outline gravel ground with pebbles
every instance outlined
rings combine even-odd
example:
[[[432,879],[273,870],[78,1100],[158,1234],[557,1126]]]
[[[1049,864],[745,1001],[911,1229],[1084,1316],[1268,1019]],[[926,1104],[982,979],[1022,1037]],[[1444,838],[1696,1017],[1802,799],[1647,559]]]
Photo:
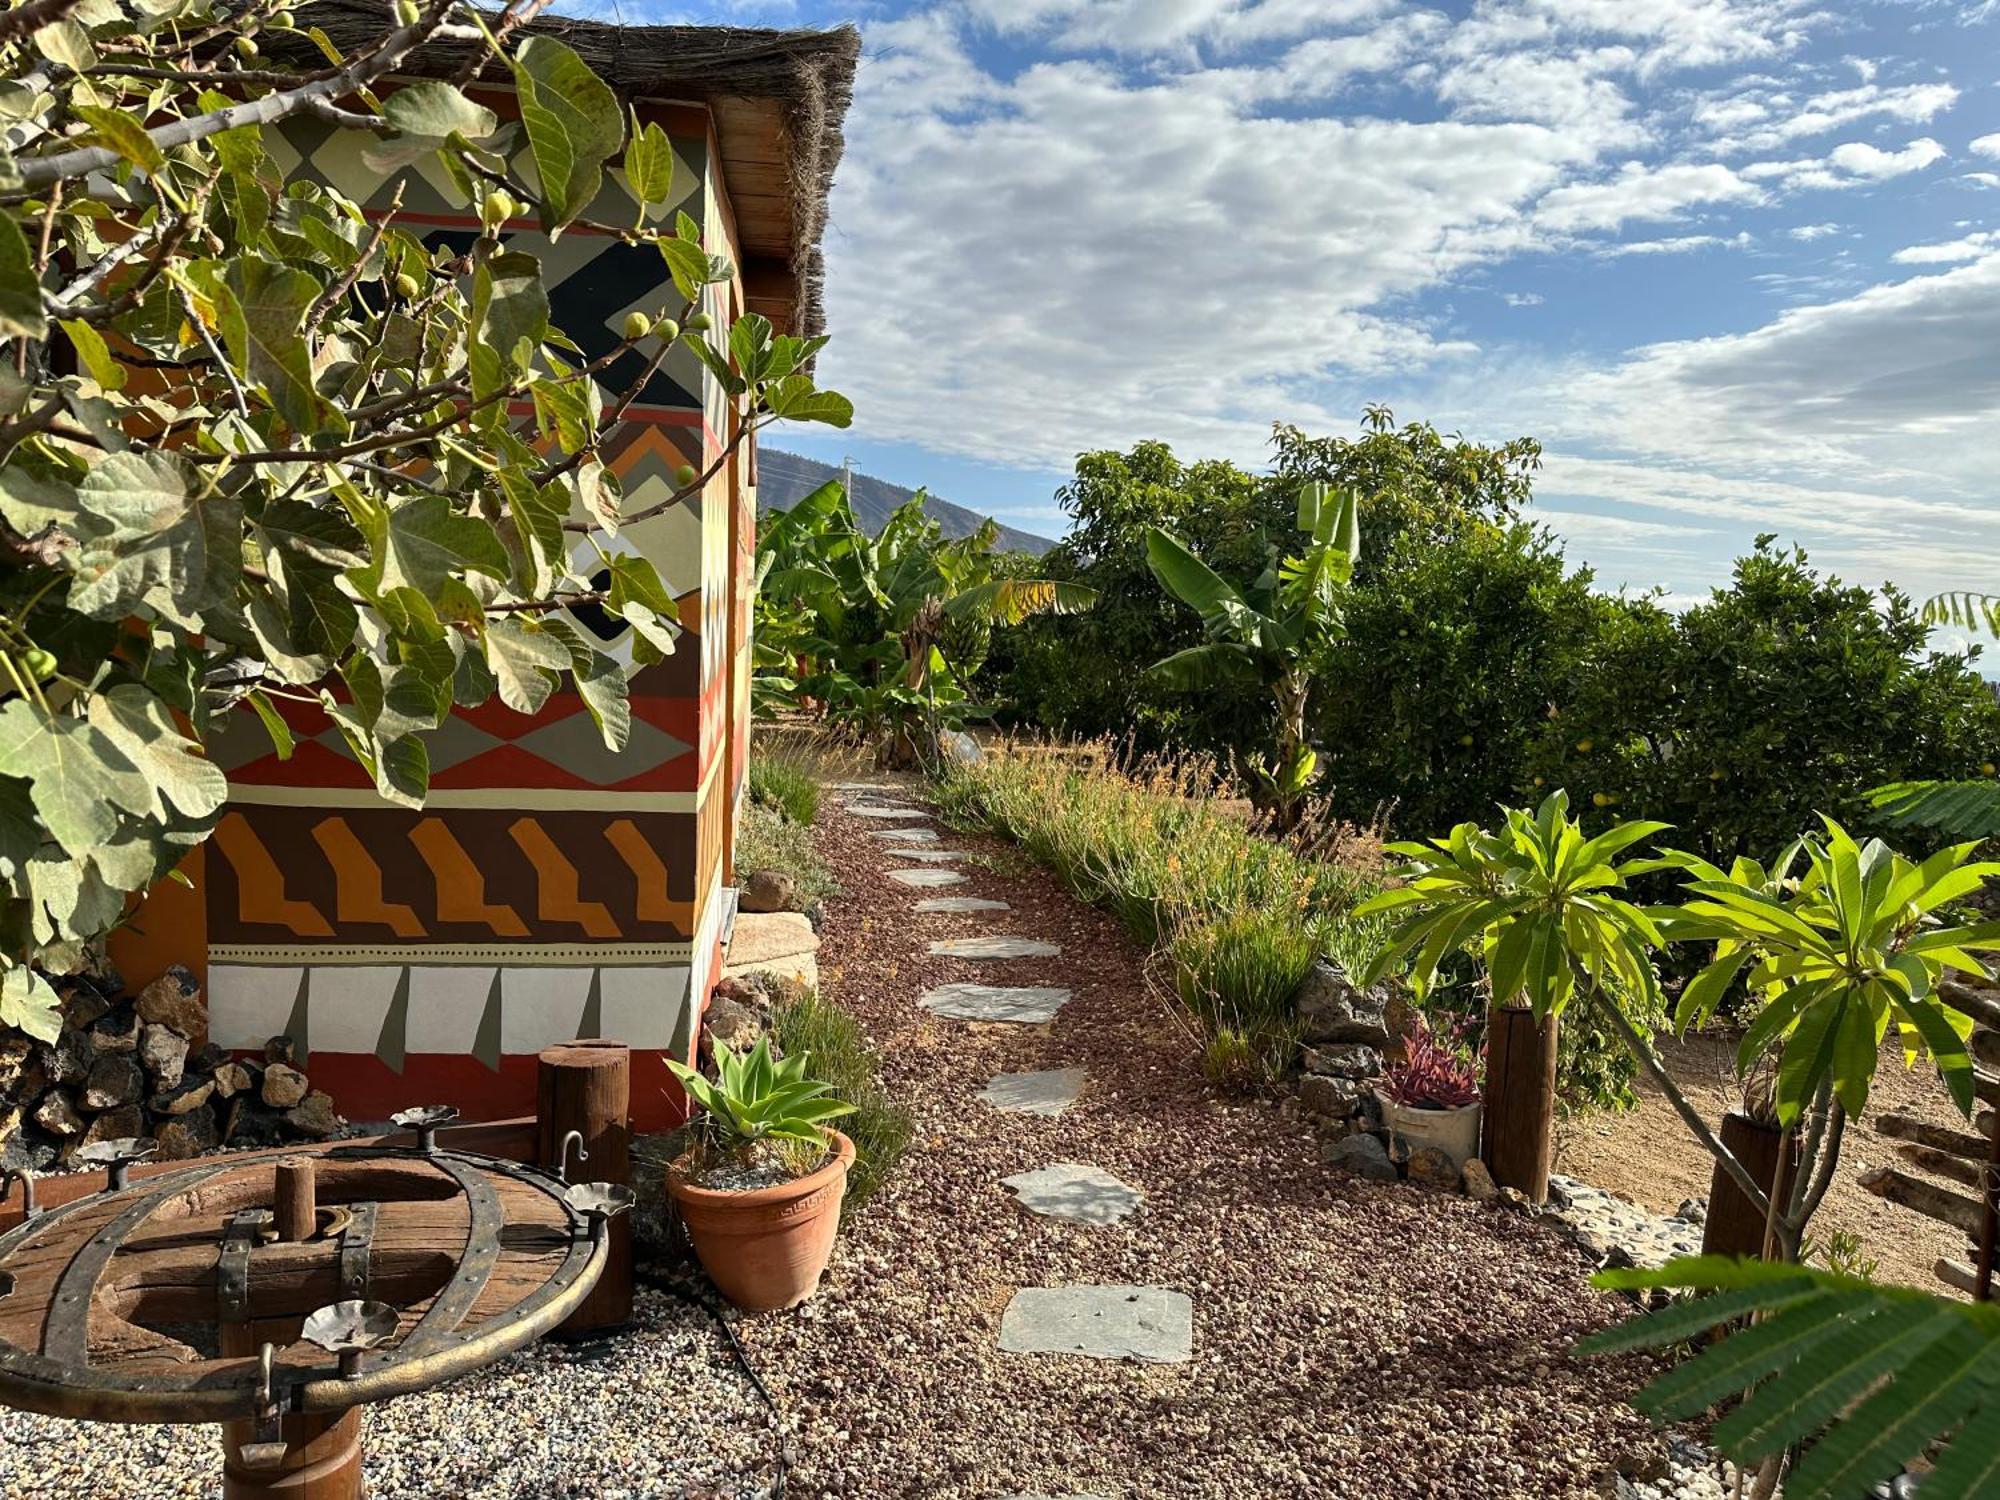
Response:
[[[1575,1339],[1626,1310],[1587,1286],[1578,1253],[1551,1230],[1513,1214],[1415,1188],[1348,1181],[1317,1163],[1311,1135],[1267,1105],[1218,1102],[1202,1084],[1190,1038],[1143,981],[1145,956],[1108,917],[1069,898],[1043,873],[1022,874],[999,840],[967,835],[976,894],[1008,900],[1003,930],[1060,943],[1060,956],[978,964],[927,953],[932,940],[998,931],[990,914],[912,914],[915,896],[883,878],[892,862],[859,820],[829,809],[818,837],[846,892],[827,914],[820,957],[823,983],[861,1019],[884,1056],[887,1084],[917,1112],[916,1139],[898,1172],[844,1233],[821,1296],[795,1314],[743,1322],[742,1336],[794,1424],[793,1493],[813,1496],[954,1497],[1087,1493],[1111,1500],[1215,1496],[1502,1500],[1609,1493],[1635,1453],[1663,1454],[1661,1442],[1621,1400],[1645,1375],[1638,1362],[1570,1360]],[[1185,1365],[1144,1367],[1063,1357],[1001,1355],[994,1345],[1002,1311],[1016,1288],[1084,1282],[1152,1284],[1187,1292],[1195,1302],[1195,1357]],[[1058,1222],[1024,1212],[1000,1180],[1060,1161],[1091,1162],[1145,1191],[1145,1207],[1115,1229]],[[981,1025],[930,1017],[914,1003],[925,988],[961,980],[1073,987],[1076,996],[1049,1026]],[[996,1073],[1082,1065],[1091,1075],[1074,1107],[1057,1118],[998,1114],[976,1097]]]

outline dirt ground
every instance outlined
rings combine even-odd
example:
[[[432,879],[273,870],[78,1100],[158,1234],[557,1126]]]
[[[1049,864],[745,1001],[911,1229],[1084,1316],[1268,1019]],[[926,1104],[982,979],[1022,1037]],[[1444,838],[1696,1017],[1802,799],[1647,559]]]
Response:
[[[1899,1046],[1892,1041],[1883,1050],[1874,1089],[1863,1122],[1849,1127],[1836,1180],[1813,1223],[1812,1234],[1844,1229],[1861,1237],[1864,1255],[1877,1259],[1877,1280],[1947,1291],[1931,1272],[1939,1256],[1968,1259],[1964,1237],[1954,1230],[1867,1193],[1857,1181],[1866,1170],[1897,1160],[1896,1142],[1876,1132],[1875,1123],[1883,1112],[1913,1113],[1941,1125],[1968,1128],[1931,1066],[1906,1069]],[[1712,1159],[1694,1140],[1655,1085],[1641,1077],[1639,1108],[1623,1114],[1595,1113],[1570,1119],[1558,1131],[1558,1169],[1658,1212],[1673,1213],[1685,1199],[1708,1196]],[[1658,1044],[1671,1075],[1712,1123],[1741,1097],[1734,1073],[1735,1038],[1697,1036],[1682,1042],[1663,1036]]]

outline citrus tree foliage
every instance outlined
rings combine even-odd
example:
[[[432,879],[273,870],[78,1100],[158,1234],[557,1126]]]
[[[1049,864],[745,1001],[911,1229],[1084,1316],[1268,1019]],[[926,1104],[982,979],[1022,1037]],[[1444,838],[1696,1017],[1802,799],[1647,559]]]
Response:
[[[1341,604],[1361,549],[1356,496],[1311,480],[1298,488],[1294,550],[1281,554],[1276,546],[1268,547],[1262,571],[1242,585],[1229,582],[1166,530],[1155,528],[1147,538],[1148,562],[1162,586],[1201,617],[1204,639],[1156,662],[1149,671],[1180,692],[1199,692],[1222,683],[1255,683],[1267,697],[1268,744],[1240,750],[1236,762],[1258,804],[1273,811],[1279,827],[1290,830],[1315,777],[1319,754],[1308,742],[1310,699],[1325,666],[1328,649],[1344,630]]]
[[[1788,1500],[1857,1500],[1928,1452],[1934,1458],[1920,1485],[1924,1500],[1989,1500],[2000,1493],[2000,1306],[1962,1302],[1795,1265],[1706,1257],[1678,1259],[1657,1270],[1606,1271],[1593,1278],[1597,1286],[1626,1290],[1677,1289],[1710,1293],[1604,1330],[1581,1343],[1580,1354],[1611,1354],[1696,1343],[1700,1351],[1649,1383],[1631,1402],[1658,1422],[1698,1419],[1714,1408],[1727,1408],[1711,1435],[1717,1448],[1747,1469],[1803,1448],[1783,1486]],[[1719,1341],[1703,1342],[1711,1331],[1745,1318],[1755,1319]]]
[[[888,738],[914,751],[916,726],[957,727],[976,709],[967,686],[986,656],[995,625],[1014,625],[1037,614],[1078,612],[1092,607],[1096,594],[1082,585],[1026,575],[994,550],[1000,528],[990,518],[968,537],[945,539],[940,524],[926,516],[922,491],[891,514],[878,537],[870,537],[857,521],[843,482],[832,479],[784,511],[765,517],[759,534],[755,691],[766,706],[787,706],[809,698],[870,742]]]
[[[1550,701],[1541,739],[1523,768],[1608,810],[1628,809],[1671,822],[1689,848],[1721,866],[1741,855],[1761,856],[1816,828],[1820,812],[1853,826],[1881,826],[1867,791],[1885,782],[1923,778],[1978,779],[2000,756],[2000,709],[1970,654],[1928,651],[1929,628],[1918,608],[1891,586],[1877,592],[1819,574],[1800,551],[1778,549],[1766,536],[1709,598],[1676,614],[1639,599],[1608,613],[1569,690]]]
[[[346,56],[295,21],[283,0],[39,0],[0,15],[0,204],[0,805],[0,1022],[51,1035],[53,993],[37,970],[59,971],[211,827],[228,789],[202,745],[228,714],[256,714],[288,755],[280,699],[323,708],[388,800],[416,806],[429,783],[425,737],[453,708],[493,698],[532,713],[562,686],[578,691],[611,747],[627,736],[626,669],[595,646],[567,611],[595,605],[630,625],[639,667],[675,649],[674,603],[651,564],[606,546],[619,530],[695,492],[724,460],[676,475],[677,496],[637,511],[598,457],[608,433],[678,343],[702,359],[742,418],[734,441],[780,417],[845,424],[850,408],[806,372],[821,340],[778,336],[762,317],[710,329],[706,288],[734,275],[686,215],[667,222],[675,160],[664,132],[623,115],[611,90],[562,42],[520,30],[539,4],[486,17],[451,0],[404,0],[376,39]],[[660,310],[630,319],[616,348],[590,359],[552,321],[541,261],[501,226],[529,214],[551,238],[577,223],[615,163],[635,203],[631,222],[598,228],[659,249]],[[391,208],[372,217],[331,185],[287,173],[272,127],[303,117],[370,136],[368,160],[386,177],[431,158],[484,218],[470,245],[430,243]],[[440,34],[476,45],[460,79],[375,87]],[[506,123],[461,90],[482,65],[516,89],[522,119]],[[613,365],[638,374],[614,392],[599,384]]]

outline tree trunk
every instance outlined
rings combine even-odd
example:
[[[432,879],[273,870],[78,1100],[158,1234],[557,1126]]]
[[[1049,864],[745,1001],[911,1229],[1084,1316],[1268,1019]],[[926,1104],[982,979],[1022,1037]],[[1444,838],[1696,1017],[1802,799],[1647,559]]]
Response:
[[[1498,1186],[1516,1188],[1538,1205],[1546,1199],[1553,1152],[1553,1124],[1557,1065],[1558,1023],[1554,1017],[1538,1024],[1531,1011],[1496,1005],[1489,1008],[1483,1122],[1482,1157]]]

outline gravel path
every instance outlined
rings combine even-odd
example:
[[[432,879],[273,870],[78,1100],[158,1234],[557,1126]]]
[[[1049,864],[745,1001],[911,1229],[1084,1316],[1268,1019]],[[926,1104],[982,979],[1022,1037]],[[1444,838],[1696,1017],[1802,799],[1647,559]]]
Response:
[[[1267,1105],[1218,1102],[1202,1085],[1189,1038],[1142,981],[1144,957],[1109,918],[1072,900],[1014,858],[976,859],[967,893],[1009,901],[1007,914],[914,913],[917,895],[884,878],[894,862],[862,822],[829,805],[818,836],[846,894],[829,908],[820,956],[823,984],[863,1021],[884,1056],[887,1082],[918,1114],[915,1142],[898,1172],[844,1233],[821,1296],[794,1315],[744,1321],[741,1334],[795,1425],[794,1495],[953,1498],[1088,1494],[1111,1500],[1222,1496],[1501,1500],[1602,1494],[1630,1454],[1663,1446],[1620,1399],[1642,1375],[1635,1363],[1570,1361],[1573,1341],[1623,1310],[1587,1287],[1577,1252],[1552,1232],[1512,1214],[1414,1188],[1349,1182],[1316,1163],[1311,1135]],[[1150,1366],[997,1351],[1000,1314],[1019,1287],[1135,1283],[1184,1291],[1194,1300],[1194,1356],[1187,1364]],[[1091,1163],[1145,1192],[1144,1208],[1118,1226],[1071,1224],[1026,1212],[1001,1179],[1061,1162]],[[985,1025],[931,1016],[915,1004],[921,991],[961,981],[1069,987],[1076,995],[1048,1026]],[[1077,1102],[1058,1117],[1000,1113],[978,1097],[997,1074],[1081,1066],[1089,1073]],[[1059,943],[1059,956],[981,963],[929,953],[930,943],[994,929]],[[1006,854],[998,840],[953,836],[976,856]]]

